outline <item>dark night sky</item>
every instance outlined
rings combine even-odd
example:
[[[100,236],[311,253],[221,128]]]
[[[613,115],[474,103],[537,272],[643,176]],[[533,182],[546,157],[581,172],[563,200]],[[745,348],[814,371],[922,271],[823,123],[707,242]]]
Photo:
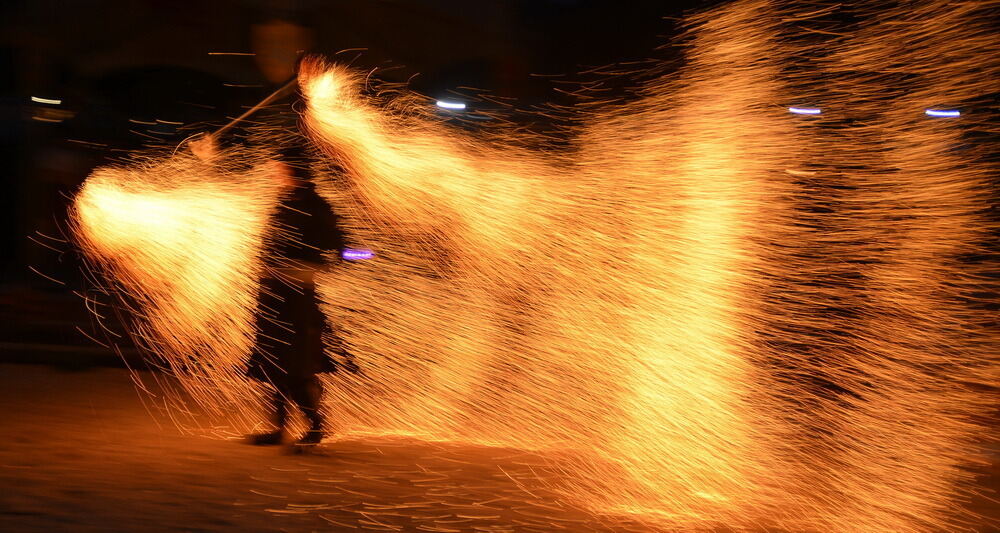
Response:
[[[453,0],[216,0],[212,1],[130,0],[81,1],[36,0],[5,3],[0,9],[0,103],[2,126],[5,201],[3,215],[4,280],[45,284],[26,269],[25,264],[43,265],[72,277],[72,264],[53,264],[50,256],[25,237],[37,230],[56,234],[67,194],[73,191],[91,168],[120,156],[126,150],[178,142],[196,129],[218,124],[263,97],[273,86],[251,56],[213,55],[209,52],[253,52],[255,27],[278,19],[311,33],[312,50],[330,55],[347,48],[368,49],[336,56],[364,69],[379,67],[382,80],[401,82],[412,78],[410,87],[429,96],[443,96],[458,87],[471,86],[510,100],[519,108],[572,102],[554,89],[556,80],[573,81],[575,74],[591,67],[625,61],[674,58],[670,48],[656,50],[678,32],[674,17],[710,4],[704,1],[622,2],[603,0],[497,0],[472,2]],[[61,99],[59,107],[31,102],[31,96]]]

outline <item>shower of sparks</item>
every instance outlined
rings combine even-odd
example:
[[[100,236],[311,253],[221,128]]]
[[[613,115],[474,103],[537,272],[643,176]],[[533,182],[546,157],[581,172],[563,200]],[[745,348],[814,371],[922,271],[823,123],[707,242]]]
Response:
[[[157,356],[152,363],[180,373],[189,379],[182,381],[193,395],[219,411],[232,410],[231,401],[243,406],[254,395],[241,370],[254,340],[253,318],[261,269],[259,256],[262,242],[273,231],[266,225],[280,195],[272,166],[266,163],[248,170],[236,170],[247,158],[238,152],[222,152],[206,162],[191,154],[179,155],[135,167],[105,168],[92,173],[76,197],[72,213],[76,238],[96,268],[104,273],[115,291],[126,295],[133,331],[138,344]]]
[[[307,133],[327,159],[316,163],[318,190],[340,213],[349,241],[373,252],[373,259],[336,266],[318,277],[324,310],[368,376],[331,375],[326,400],[331,429],[342,435],[397,435],[522,448],[550,453],[563,475],[555,490],[598,511],[632,514],[668,530],[755,529],[798,531],[914,532],[956,529],[964,518],[957,510],[973,481],[965,466],[982,458],[982,415],[992,408],[998,372],[995,329],[982,302],[990,281],[982,247],[997,223],[988,217],[990,180],[997,168],[984,149],[953,150],[967,131],[998,132],[982,118],[959,122],[915,120],[912,111],[933,102],[973,102],[994,91],[1000,71],[1000,45],[983,14],[987,3],[912,2],[891,10],[742,1],[691,18],[685,67],[645,86],[640,99],[621,107],[587,106],[568,151],[529,149],[524,134],[451,130],[415,96],[386,101],[363,95],[364,75],[317,61],[303,63],[300,76]],[[227,404],[237,425],[248,419],[256,392],[238,372],[252,341],[252,314],[262,241],[278,237],[266,223],[278,197],[261,154],[221,152],[205,161],[183,153],[141,167],[98,170],[76,199],[77,236],[87,253],[134,302],[137,336],[207,404]],[[773,103],[803,97],[845,109],[849,116],[798,122]]]

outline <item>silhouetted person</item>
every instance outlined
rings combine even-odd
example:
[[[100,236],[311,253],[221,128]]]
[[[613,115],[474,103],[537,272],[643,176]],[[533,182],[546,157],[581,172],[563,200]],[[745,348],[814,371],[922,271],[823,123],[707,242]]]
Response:
[[[319,197],[304,168],[306,164],[300,146],[284,150],[285,161],[281,162],[277,178],[285,182],[286,195],[272,221],[276,230],[265,252],[265,276],[261,282],[258,311],[258,341],[248,367],[248,376],[273,385],[272,407],[276,429],[270,433],[254,435],[251,441],[256,444],[279,444],[287,439],[286,425],[291,405],[298,407],[309,421],[309,431],[299,440],[299,444],[316,444],[324,437],[324,422],[320,409],[322,386],[318,374],[337,370],[337,363],[327,355],[324,349],[324,335],[329,339],[334,350],[339,351],[348,370],[357,371],[353,363],[340,348],[339,339],[329,331],[324,315],[319,308],[315,286],[315,276],[326,268],[323,255],[343,249],[343,237],[338,228],[336,218],[326,201]]]

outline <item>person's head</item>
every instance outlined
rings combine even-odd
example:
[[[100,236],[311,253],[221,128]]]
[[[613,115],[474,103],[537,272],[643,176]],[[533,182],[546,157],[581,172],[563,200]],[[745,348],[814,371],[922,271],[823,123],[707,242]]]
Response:
[[[295,75],[298,62],[303,53],[309,50],[313,43],[313,33],[309,28],[286,20],[278,19],[271,19],[266,22],[254,25],[251,31],[251,35],[254,59],[265,78],[272,84],[279,84],[287,81]]]

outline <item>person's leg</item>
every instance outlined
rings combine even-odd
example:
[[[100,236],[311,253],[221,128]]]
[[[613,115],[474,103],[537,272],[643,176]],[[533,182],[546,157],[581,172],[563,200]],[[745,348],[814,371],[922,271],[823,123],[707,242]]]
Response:
[[[277,429],[283,431],[286,427],[288,412],[288,408],[286,394],[279,390],[275,389],[272,399],[272,412],[274,416],[273,422]]]
[[[294,382],[291,398],[303,413],[309,422],[309,430],[299,442],[303,444],[317,444],[323,437],[324,422],[321,411],[322,384],[318,374],[326,369],[327,356],[324,350],[322,335],[325,323],[325,319],[319,308],[314,286],[305,287],[297,304],[298,315],[296,322],[297,336],[295,370],[288,375]]]
[[[291,398],[307,419],[310,425],[309,430],[300,440],[300,444],[315,444],[320,442],[324,436],[323,431],[324,422],[321,411],[322,384],[318,376],[314,374],[313,375],[296,379],[291,391]]]
[[[251,435],[250,443],[262,445],[273,445],[280,444],[287,439],[286,423],[288,415],[288,405],[289,389],[285,371],[280,365],[288,349],[286,324],[289,313],[286,295],[287,285],[280,280],[270,277],[264,277],[261,282],[257,313],[257,333],[256,346],[252,351],[247,370],[248,376],[261,382],[269,389],[269,396],[266,407],[268,415],[275,427],[274,431]]]
[[[257,434],[251,436],[251,443],[258,445],[276,445],[280,444],[286,440],[288,436],[286,428],[288,412],[287,399],[287,392],[282,392],[283,387],[275,387],[270,399],[270,407],[273,418],[272,420],[275,426],[275,430],[267,433]]]

